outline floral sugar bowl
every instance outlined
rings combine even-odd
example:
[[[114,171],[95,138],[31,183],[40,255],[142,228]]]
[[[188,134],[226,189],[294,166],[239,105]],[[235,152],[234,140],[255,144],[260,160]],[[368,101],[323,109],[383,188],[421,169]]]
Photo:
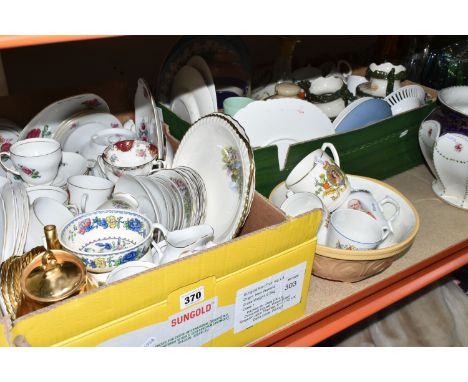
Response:
[[[442,199],[448,203],[459,208],[468,209],[468,193],[467,189],[468,179],[468,86],[456,86],[441,90],[438,95],[439,106],[431,112],[421,125],[419,132],[419,145],[428,165],[436,178],[433,184],[433,191]]]

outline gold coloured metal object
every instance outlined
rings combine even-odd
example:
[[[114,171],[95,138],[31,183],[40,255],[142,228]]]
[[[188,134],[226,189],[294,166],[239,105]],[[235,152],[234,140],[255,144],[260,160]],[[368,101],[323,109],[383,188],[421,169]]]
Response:
[[[62,249],[62,247],[59,241],[56,226],[54,225],[46,225],[44,228],[45,237],[47,245],[47,248],[50,250],[58,249]]]

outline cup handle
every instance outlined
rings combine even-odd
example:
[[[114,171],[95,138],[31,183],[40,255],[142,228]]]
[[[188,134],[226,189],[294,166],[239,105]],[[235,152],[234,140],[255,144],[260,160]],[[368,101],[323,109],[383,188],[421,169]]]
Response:
[[[10,153],[8,152],[1,152],[0,155],[0,164],[2,168],[6,171],[18,176],[20,176],[20,174],[19,172],[8,167],[3,163],[2,158],[5,157],[9,158],[10,160]]]
[[[333,159],[335,163],[339,166],[340,166],[340,161],[338,153],[335,147],[332,143],[326,142],[322,145],[321,150],[324,151],[328,148],[332,153]]]
[[[66,208],[71,212],[72,212],[72,214],[76,216],[77,215],[81,212],[80,211],[78,207],[76,205],[72,204],[68,204],[67,206],[66,204]]]
[[[165,239],[167,238],[169,231],[161,224],[157,223],[153,223],[152,228],[153,226],[153,233],[155,230],[159,230],[161,232]]]
[[[391,230],[387,227],[382,227],[382,235],[381,242],[382,242],[388,237],[391,232]]]
[[[152,257],[152,260],[155,265],[160,265],[162,260],[164,256],[164,254],[158,244],[154,241],[152,241],[152,244],[156,252]]]
[[[342,74],[345,78],[351,75],[352,73],[352,68],[350,64],[347,60],[340,59],[337,63],[337,70],[342,73]],[[346,72],[341,72],[340,67],[342,66],[346,66],[348,69],[348,71]]]
[[[107,177],[107,176],[103,162],[102,157],[102,155],[99,155],[97,158],[97,163],[103,175]]]
[[[382,207],[385,204],[390,204],[394,206],[395,207],[395,211],[393,215],[387,220],[390,222],[391,222],[399,215],[400,211],[400,206],[394,199],[389,196],[384,197],[379,203]]]
[[[81,213],[84,213],[85,211],[86,206],[89,195],[86,193],[82,195],[80,206]]]

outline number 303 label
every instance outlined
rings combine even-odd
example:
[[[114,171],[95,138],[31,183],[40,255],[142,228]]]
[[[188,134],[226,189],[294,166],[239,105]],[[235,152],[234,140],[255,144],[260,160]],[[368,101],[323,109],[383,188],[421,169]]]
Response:
[[[204,287],[202,286],[200,287],[195,289],[191,291],[180,296],[180,309],[184,309],[191,306],[204,300],[205,296],[204,295]]]

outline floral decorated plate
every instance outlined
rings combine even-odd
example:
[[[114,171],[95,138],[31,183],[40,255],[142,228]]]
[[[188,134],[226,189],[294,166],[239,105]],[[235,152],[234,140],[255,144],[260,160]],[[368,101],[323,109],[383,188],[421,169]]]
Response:
[[[159,126],[159,119],[154,108],[154,101],[149,88],[145,80],[140,78],[138,82],[137,88],[134,99],[135,111],[135,121],[137,138],[138,140],[147,141],[158,146],[158,142],[162,131],[162,126]]]
[[[79,112],[86,111],[100,112],[109,113],[110,111],[108,106],[102,98],[94,94],[83,94],[60,100],[48,106],[38,113],[26,126],[21,132],[18,140],[30,138],[44,137],[48,138],[52,137],[54,133],[62,122],[71,116]]]
[[[61,145],[63,151],[79,153],[85,147],[90,145],[93,136],[102,131],[111,128],[123,128],[120,122],[114,115],[107,113],[93,113],[79,116],[69,119],[66,123],[61,125],[53,135],[53,139],[57,140]]]
[[[215,114],[203,117],[190,128],[184,136],[174,158],[174,167],[185,166],[192,168],[200,175],[206,188],[206,214],[203,223],[211,225],[214,229],[214,242],[219,243],[232,239],[240,230],[248,214],[253,191],[253,186],[255,169],[253,155],[250,145],[238,128],[230,119]]]
[[[240,110],[234,117],[245,130],[250,140],[252,147],[265,147],[274,142],[279,142],[278,147],[278,160],[280,169],[285,168],[286,154],[289,146],[282,144],[288,142],[302,142],[335,134],[332,124],[327,116],[316,106],[306,101],[295,99],[289,99],[283,98],[264,101],[255,101]]]

